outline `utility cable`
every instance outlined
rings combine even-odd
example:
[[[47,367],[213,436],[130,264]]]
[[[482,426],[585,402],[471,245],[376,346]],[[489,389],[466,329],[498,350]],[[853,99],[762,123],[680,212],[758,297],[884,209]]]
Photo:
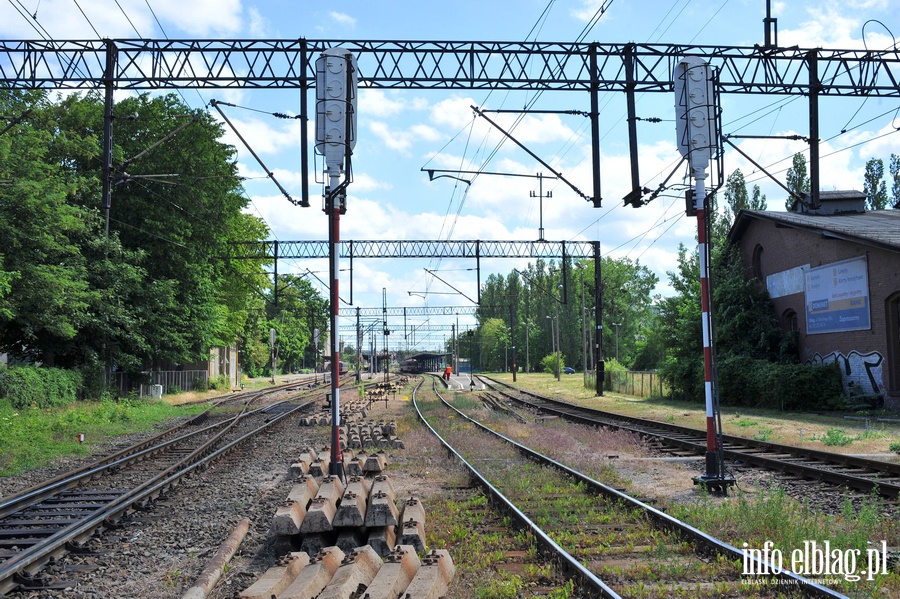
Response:
[[[82,8],[81,7],[77,0],[72,0],[75,4],[96,35],[98,39],[101,39],[101,36]]]
[[[117,5],[124,16],[135,32],[139,39],[143,37],[137,29],[126,12],[120,4],[119,0],[115,0],[116,5]]]

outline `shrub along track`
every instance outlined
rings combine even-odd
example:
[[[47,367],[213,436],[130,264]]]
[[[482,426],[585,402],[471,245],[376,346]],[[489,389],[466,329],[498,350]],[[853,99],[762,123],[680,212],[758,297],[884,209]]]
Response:
[[[496,434],[450,407],[434,387],[431,392],[419,392],[414,396],[420,415],[454,453],[472,469],[474,475],[497,502],[503,494],[509,499],[505,511],[529,528],[541,549],[552,552],[566,575],[572,577],[584,595],[608,597],[631,596],[648,597],[762,597],[777,596],[779,591],[802,589],[806,594],[824,597],[843,596],[795,575],[782,575],[778,586],[745,584],[741,576],[741,552],[624,494]]]

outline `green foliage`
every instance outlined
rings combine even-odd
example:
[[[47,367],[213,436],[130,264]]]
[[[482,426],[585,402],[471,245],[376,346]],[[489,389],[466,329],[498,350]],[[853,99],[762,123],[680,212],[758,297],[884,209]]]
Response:
[[[87,455],[93,447],[101,445],[111,436],[151,429],[155,423],[176,417],[201,412],[205,406],[175,407],[162,402],[151,402],[122,399],[115,401],[107,399],[99,402],[81,402],[40,410],[17,410],[5,401],[0,401],[0,476],[14,475],[28,468],[39,467],[60,456],[75,455]],[[79,433],[86,434],[84,445],[79,443],[77,437]]]
[[[900,209],[900,156],[892,153],[890,157],[889,170],[891,177],[891,203],[894,209]]]
[[[205,377],[196,377],[192,384],[192,390],[199,392],[204,392],[209,390],[211,386],[209,380]]]
[[[98,395],[93,374],[109,364],[134,374],[150,362],[182,363],[206,356],[211,346],[231,344],[244,333],[250,314],[264,307],[255,290],[266,285],[267,260],[222,261],[233,242],[262,240],[268,234],[264,222],[244,212],[248,199],[241,193],[233,148],[221,143],[221,125],[205,112],[193,112],[176,95],[127,97],[116,105],[115,112],[136,117],[117,121],[112,158],[115,182],[107,236],[99,208],[103,99],[97,94],[73,95],[51,101],[45,92],[0,91],[0,109],[5,114],[30,113],[0,139],[0,178],[15,182],[0,189],[0,350],[49,366],[78,368],[91,375],[91,395]],[[179,185],[166,185],[145,179],[123,177],[126,168],[131,173],[177,173]],[[187,119],[190,124],[162,145],[151,147]]]
[[[883,179],[884,175],[884,165],[882,159],[870,158],[867,162],[865,167],[864,182],[864,191],[866,198],[866,210],[881,210],[886,208],[888,200],[886,185]]]
[[[846,434],[844,430],[836,428],[831,428],[826,431],[820,439],[826,446],[846,446],[853,442],[854,439],[850,436]]]
[[[889,450],[893,452],[900,453],[900,442],[891,442],[889,446]]]
[[[606,372],[621,371],[628,371],[627,367],[619,362],[614,358],[612,358],[604,361],[604,369]]]
[[[563,368],[565,368],[564,356],[558,352],[555,352],[547,355],[540,361],[543,371],[558,376]]]
[[[228,377],[226,375],[222,374],[208,381],[208,388],[215,390],[230,390],[230,386]]]
[[[499,570],[494,578],[489,582],[487,586],[476,591],[476,597],[479,599],[515,599],[521,596],[526,587],[525,583],[520,577],[501,570]]]
[[[75,371],[54,368],[16,367],[0,373],[0,398],[7,400],[14,409],[45,408],[56,405],[63,405],[75,402],[78,398],[82,384],[82,374]]]
[[[810,188],[810,180],[807,173],[807,167],[805,155],[800,151],[793,156],[792,165],[788,170],[786,174],[786,185],[789,190],[799,195],[809,192]],[[790,211],[793,206],[795,199],[792,197],[788,197],[785,203],[785,210]]]
[[[841,374],[837,365],[811,365],[778,363],[760,359],[749,359],[745,356],[733,355],[719,359],[718,377],[720,398],[723,404],[776,409],[790,411],[816,408],[835,409],[843,406],[844,400]]]

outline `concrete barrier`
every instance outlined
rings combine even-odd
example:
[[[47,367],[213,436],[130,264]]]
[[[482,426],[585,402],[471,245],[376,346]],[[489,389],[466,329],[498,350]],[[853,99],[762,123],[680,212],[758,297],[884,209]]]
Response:
[[[396,545],[396,535],[394,526],[386,526],[377,528],[369,528],[368,544],[382,557],[387,557]]]
[[[288,500],[293,501],[302,505],[304,509],[308,507],[313,498],[318,495],[319,485],[313,477],[309,476],[301,476],[297,478],[288,495]]]
[[[303,534],[330,532],[333,528],[332,524],[336,511],[336,505],[334,501],[324,497],[318,497],[313,499],[305,517],[302,522],[299,532]]]
[[[398,541],[400,544],[411,545],[415,548],[417,552],[422,553],[426,552],[425,537],[425,511],[421,502],[417,498],[411,497],[404,502],[401,518],[400,530],[398,534]]]

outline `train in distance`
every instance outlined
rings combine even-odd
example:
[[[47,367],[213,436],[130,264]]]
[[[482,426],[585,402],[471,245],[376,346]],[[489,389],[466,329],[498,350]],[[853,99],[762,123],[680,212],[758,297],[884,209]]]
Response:
[[[347,374],[349,370],[349,364],[344,361],[339,361],[339,374],[342,375]],[[330,361],[326,361],[323,368],[324,372],[330,372],[331,368],[331,364]]]

